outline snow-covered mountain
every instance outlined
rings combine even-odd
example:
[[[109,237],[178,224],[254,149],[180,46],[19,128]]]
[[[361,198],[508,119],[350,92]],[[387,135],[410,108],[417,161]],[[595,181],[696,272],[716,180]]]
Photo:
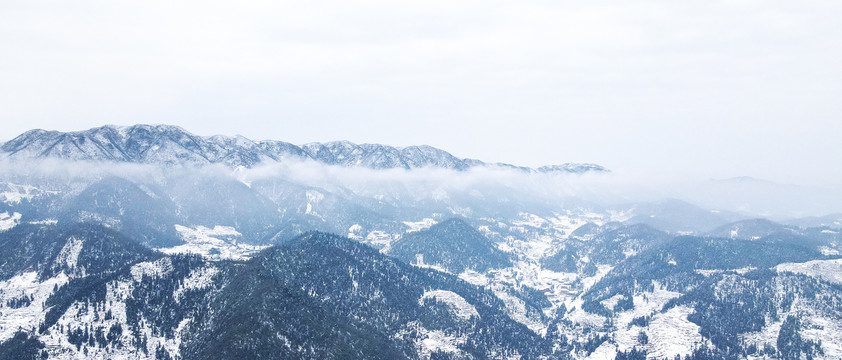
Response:
[[[280,141],[270,140],[254,141],[241,136],[196,136],[177,126],[163,125],[137,125],[125,127],[108,125],[83,131],[68,132],[33,130],[24,133],[0,146],[0,152],[11,159],[54,158],[72,160],[105,161],[171,165],[180,164],[204,165],[209,164],[222,164],[232,167],[251,167],[265,161],[282,161],[286,159],[308,159],[331,165],[377,169],[390,169],[394,168],[411,169],[430,167],[457,170],[464,170],[478,166],[496,166],[518,169],[528,172],[559,172],[566,173],[603,172],[608,170],[598,165],[570,163],[543,167],[535,169],[504,164],[488,164],[478,160],[458,158],[443,150],[428,146],[395,147],[377,144],[356,144],[346,141],[339,141],[324,143],[311,143],[299,146]]]
[[[832,216],[782,224],[753,216],[709,209],[675,199],[605,203],[578,197],[566,188],[584,176],[545,176],[544,171],[587,172],[590,165],[566,165],[532,170],[453,157],[444,151],[427,147],[397,148],[341,142],[297,146],[279,142],[255,142],[239,137],[198,137],[173,127],[140,125],[126,128],[104,127],[77,133],[31,131],[2,146],[7,157],[20,160],[50,158],[45,161],[2,161],[0,184],[0,359],[112,359],[296,358],[435,359],[842,359],[842,294],[839,272],[842,267],[842,235]],[[381,171],[433,167],[447,171]],[[478,166],[497,168],[463,171]]]
[[[66,359],[105,359],[112,358],[157,359],[328,358],[407,359],[436,357],[477,358],[537,357],[552,350],[549,343],[507,316],[505,304],[487,291],[458,280],[455,276],[418,268],[391,259],[373,249],[348,239],[323,233],[311,233],[265,251],[244,262],[212,262],[197,256],[165,255],[148,250],[106,228],[94,225],[58,225],[25,225],[0,236],[0,244],[12,254],[0,260],[0,354],[5,359],[51,358]]]

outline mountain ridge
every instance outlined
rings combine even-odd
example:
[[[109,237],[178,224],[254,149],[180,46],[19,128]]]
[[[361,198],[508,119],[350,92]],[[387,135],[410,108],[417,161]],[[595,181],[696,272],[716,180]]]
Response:
[[[568,163],[531,168],[501,163],[487,163],[479,160],[457,157],[444,150],[427,145],[418,145],[399,147],[380,144],[358,144],[347,141],[316,142],[299,145],[277,140],[253,140],[240,135],[229,136],[225,135],[198,136],[176,125],[154,125],[138,124],[129,126],[106,125],[85,130],[65,132],[39,129],[29,130],[8,141],[0,143],[0,154],[11,159],[23,159],[54,158],[70,160],[102,161],[172,165],[189,164],[198,165],[221,164],[232,167],[252,167],[267,161],[281,161],[289,159],[312,160],[325,164],[347,167],[362,167],[374,169],[414,169],[431,167],[462,171],[477,167],[498,167],[509,168],[531,173],[567,173],[608,172],[606,168],[596,164],[586,163]]]

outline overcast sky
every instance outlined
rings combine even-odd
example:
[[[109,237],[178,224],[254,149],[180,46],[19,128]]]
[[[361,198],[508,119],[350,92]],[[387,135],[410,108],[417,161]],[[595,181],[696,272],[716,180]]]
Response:
[[[300,143],[341,139],[397,145],[430,144],[460,156],[532,166],[569,162],[596,162],[616,170],[634,170],[657,175],[679,173],[718,178],[748,175],[782,182],[842,184],[842,1],[750,1],[369,1],[70,1],[4,0],[0,2],[0,139],[7,140],[30,128],[78,130],[106,124],[163,123],[179,125],[199,135],[227,134]]]

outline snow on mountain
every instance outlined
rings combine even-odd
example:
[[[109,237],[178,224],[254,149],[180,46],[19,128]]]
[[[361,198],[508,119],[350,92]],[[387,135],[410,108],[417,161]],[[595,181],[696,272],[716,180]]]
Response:
[[[267,159],[277,160],[285,156],[302,156],[301,152],[294,145],[274,143],[259,144],[240,136],[234,137],[217,136],[205,137],[196,136],[177,126],[159,125],[135,125],[130,127],[104,126],[84,131],[69,132],[65,133],[56,131],[31,130],[4,144],[0,149],[12,159],[43,158],[56,158],[73,160],[109,161],[174,165],[179,164],[200,165],[218,163],[234,166],[251,166]],[[282,151],[277,154],[266,150]]]
[[[578,164],[574,163],[569,163],[567,164],[538,167],[537,171],[543,173],[554,173],[558,172],[579,173],[584,173],[592,171],[597,172],[601,172],[608,171],[607,169],[597,164],[585,163]]]
[[[469,303],[461,296],[451,291],[445,290],[431,290],[425,292],[419,300],[419,305],[425,305],[429,302],[440,302],[445,304],[452,313],[453,315],[462,320],[468,320],[472,317],[480,317],[480,316],[475,307]]]
[[[21,218],[21,214],[16,212],[9,214],[8,212],[0,213],[0,232],[11,229],[19,223]]]
[[[168,274],[173,271],[173,266],[170,258],[165,257],[155,261],[140,262],[132,266],[130,269],[131,274],[134,281],[139,282],[146,278],[160,278],[163,276]]]
[[[504,302],[508,316],[513,320],[524,325],[537,334],[543,336],[546,332],[547,329],[540,314],[530,313],[524,301],[519,298],[504,291],[495,291],[494,293],[498,298]]]
[[[402,168],[407,169],[429,167],[446,168],[450,169],[463,170],[469,167],[465,162],[442,150],[427,146],[415,146],[400,148],[376,144],[356,144],[346,141],[338,141],[325,143],[309,143],[301,147],[314,159],[327,164],[354,167],[364,167],[376,169]]]
[[[694,312],[693,307],[683,306],[677,306],[655,316],[647,328],[647,334],[649,341],[646,348],[650,357],[657,358],[671,359],[676,356],[688,354],[694,349],[704,344],[704,339],[700,333],[700,327],[696,324],[688,320],[688,316]]]
[[[180,302],[186,292],[197,290],[206,289],[212,285],[214,277],[219,273],[219,268],[210,265],[205,267],[193,269],[186,278],[184,278],[182,285],[173,292],[173,298],[176,302]]]
[[[0,153],[12,159],[54,158],[72,160],[105,161],[173,165],[196,165],[221,164],[232,167],[251,167],[266,161],[282,161],[286,159],[314,160],[324,164],[348,167],[362,167],[374,169],[395,169],[439,168],[455,170],[464,170],[477,166],[501,166],[530,172],[551,173],[567,173],[604,172],[606,168],[593,164],[566,164],[549,166],[533,169],[505,164],[487,164],[478,160],[458,158],[443,150],[424,145],[420,146],[396,147],[377,144],[356,144],[346,141],[337,141],[322,143],[310,143],[300,146],[273,140],[256,141],[240,136],[196,136],[177,126],[163,125],[136,125],[127,127],[108,125],[88,130],[69,132],[30,130],[0,146]]]
[[[49,193],[31,185],[8,183],[0,183],[0,202],[4,202],[9,205],[18,204],[25,200],[31,200],[35,197],[45,193]]]
[[[156,249],[166,254],[197,254],[213,260],[230,259],[245,259],[267,247],[240,243],[237,240],[242,234],[232,227],[224,226],[216,226],[212,228],[201,226],[195,228],[179,225],[174,226],[186,244],[170,247]]]
[[[407,221],[402,222],[410,228],[406,230],[406,234],[407,233],[415,232],[427,229],[436,224],[438,222],[434,219],[430,218],[425,218],[417,222]]]
[[[64,266],[70,269],[74,269],[77,267],[78,259],[84,244],[84,240],[75,238],[70,238],[60,251],[55,261],[56,267]]]
[[[833,283],[842,285],[842,259],[833,259],[831,260],[815,260],[802,263],[786,263],[780,264],[775,267],[775,270],[779,272],[790,272],[809,276]]]
[[[466,343],[467,339],[465,336],[452,335],[440,330],[431,330],[424,327],[419,322],[411,322],[393,336],[397,339],[411,338],[415,337],[414,342],[418,358],[423,359],[431,359],[434,354],[446,354],[460,358],[465,357],[465,352],[459,348]]]
[[[37,271],[29,271],[0,282],[0,343],[10,338],[18,331],[34,331],[43,320],[46,313],[46,301],[53,293],[56,287],[60,287],[68,282],[69,278],[63,274],[44,280],[39,279]]]
[[[240,346],[223,358],[237,357],[242,349],[272,349],[272,354],[329,354],[333,346],[359,342],[358,355],[388,343],[407,358],[518,358],[614,358],[624,352],[643,351],[648,358],[671,358],[704,348],[756,359],[787,348],[782,341],[820,341],[824,358],[842,357],[842,311],[838,310],[842,268],[840,231],[822,219],[822,228],[799,228],[761,220],[744,220],[677,201],[608,205],[540,195],[507,185],[448,186],[437,183],[413,186],[395,179],[371,190],[341,182],[314,183],[309,177],[255,178],[228,176],[266,161],[304,160],[318,162],[341,176],[356,173],[340,167],[391,169],[501,167],[531,173],[578,173],[606,170],[594,164],[567,164],[534,169],[462,159],[430,146],[395,147],[342,141],[299,146],[278,141],[253,141],[241,136],[196,136],[176,127],[139,125],[130,127],[106,127],[70,133],[33,130],[1,146],[0,155],[16,159],[51,158],[165,165],[227,165],[196,169],[174,168],[160,179],[99,177],[49,180],[11,176],[0,183],[0,244],[9,254],[0,261],[0,344],[22,329],[45,344],[52,358],[203,358]],[[801,324],[786,333],[789,317],[801,319]],[[346,240],[326,233],[348,234]],[[699,236],[676,236],[689,231]]]

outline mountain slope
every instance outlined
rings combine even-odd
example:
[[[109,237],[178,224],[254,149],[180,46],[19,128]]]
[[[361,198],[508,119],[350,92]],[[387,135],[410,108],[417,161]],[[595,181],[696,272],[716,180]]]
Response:
[[[434,225],[428,229],[410,233],[394,243],[386,253],[405,262],[421,265],[439,266],[449,271],[457,274],[469,269],[482,272],[492,268],[504,268],[513,265],[508,254],[496,248],[493,242],[460,218],[453,218]]]
[[[707,233],[706,236],[750,240],[757,239],[779,233],[782,234],[801,234],[800,230],[794,227],[780,224],[764,219],[751,219],[749,220],[744,220],[724,225],[713,230]]]
[[[42,279],[62,272],[69,274],[80,274],[116,271],[125,264],[154,257],[154,252],[117,232],[97,224],[80,223],[65,225],[37,225],[23,224],[0,234],[0,246],[6,254],[0,258],[0,278],[5,279],[24,272],[37,272]]]
[[[269,249],[246,262],[211,262],[196,256],[166,256],[151,251],[106,228],[89,224],[44,226],[22,225],[0,235],[0,243],[7,252],[0,263],[0,347],[8,353],[43,353],[52,358],[228,359],[253,358],[367,359],[470,358],[536,357],[551,353],[550,343],[506,315],[505,304],[490,292],[464,282],[456,277],[394,261],[372,248],[349,239],[323,233],[310,233]]]
[[[115,177],[108,177],[92,184],[71,199],[58,216],[59,221],[78,222],[93,221],[108,225],[141,243],[155,247],[171,246],[181,242],[174,226],[177,222],[176,206],[161,189],[152,189],[148,186],[141,186],[126,179]]]
[[[631,213],[633,217],[627,222],[645,224],[660,230],[672,233],[702,233],[733,221],[733,214],[715,212],[703,209],[683,201],[674,199],[669,199],[663,201],[639,204],[632,208]]]
[[[502,302],[492,295],[444,274],[416,268],[390,260],[375,250],[347,239],[323,233],[310,233],[277,247],[272,248],[251,260],[233,276],[231,284],[214,300],[221,310],[202,320],[202,327],[212,327],[213,331],[191,338],[185,349],[186,358],[235,358],[246,352],[258,357],[289,356],[300,358],[416,358],[438,352],[448,356],[480,358],[519,354],[526,356],[548,351],[538,336],[505,315]]]
[[[595,264],[615,265],[630,257],[651,248],[657,247],[671,238],[667,234],[642,224],[626,225],[611,223],[600,226],[589,223],[572,232],[569,240],[554,254],[541,260],[544,267],[551,270],[563,272],[584,272],[592,275],[596,270]]]

